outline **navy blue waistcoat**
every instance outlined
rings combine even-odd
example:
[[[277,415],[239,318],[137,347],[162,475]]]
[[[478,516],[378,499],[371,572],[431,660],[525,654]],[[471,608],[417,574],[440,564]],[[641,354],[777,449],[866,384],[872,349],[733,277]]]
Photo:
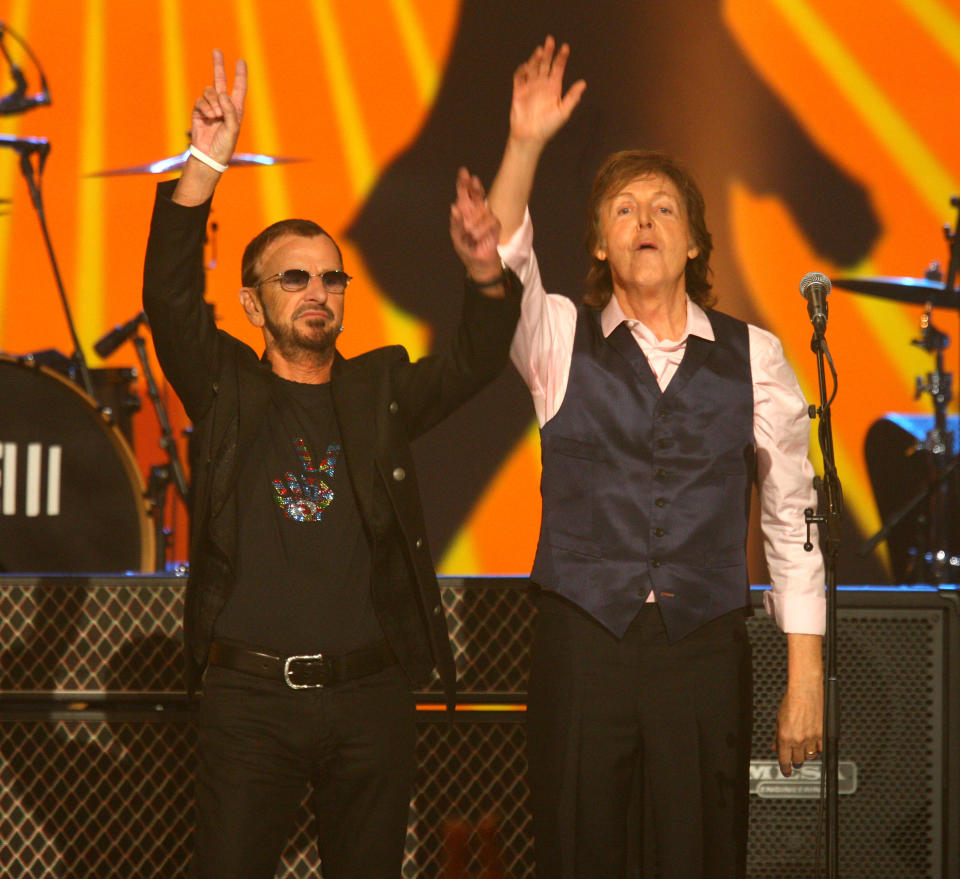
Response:
[[[532,580],[578,604],[620,638],[654,589],[670,640],[677,640],[709,621],[749,603],[746,545],[751,485],[754,476],[753,395],[747,324],[720,313],[707,311],[716,339],[712,342],[690,335],[678,370],[662,394],[644,355],[624,323],[605,340],[597,311],[580,306],[568,384],[560,410],[541,428],[543,517]]]

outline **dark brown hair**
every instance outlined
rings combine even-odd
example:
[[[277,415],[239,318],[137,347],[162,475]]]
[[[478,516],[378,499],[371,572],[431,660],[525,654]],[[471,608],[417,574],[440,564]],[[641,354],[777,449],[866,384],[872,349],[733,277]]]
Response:
[[[605,246],[601,225],[601,212],[607,201],[631,181],[641,177],[660,175],[667,177],[674,183],[682,199],[693,244],[698,250],[697,256],[687,261],[685,272],[686,291],[692,300],[702,307],[709,307],[716,301],[711,292],[709,260],[713,245],[711,235],[706,226],[704,198],[694,178],[682,165],[663,153],[651,151],[629,150],[614,153],[607,158],[595,176],[588,204],[589,211],[586,244],[592,261],[587,278],[589,290],[584,298],[585,303],[595,308],[604,308],[613,293],[613,279],[608,261],[597,258],[595,252]]]
[[[268,245],[279,238],[288,235],[308,238],[326,236],[336,249],[341,265],[343,261],[339,247],[333,238],[320,226],[313,221],[301,219],[286,219],[268,226],[250,241],[244,251],[241,262],[241,282],[244,287],[255,287],[262,279],[258,276],[260,258]]]

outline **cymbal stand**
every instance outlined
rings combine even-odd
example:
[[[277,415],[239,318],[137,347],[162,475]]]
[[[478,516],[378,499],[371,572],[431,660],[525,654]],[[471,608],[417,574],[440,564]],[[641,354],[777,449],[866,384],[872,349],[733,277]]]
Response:
[[[73,358],[76,362],[84,390],[99,406],[99,402],[93,386],[87,362],[77,334],[47,225],[41,190],[42,173],[50,147],[49,142],[42,138],[15,138],[8,136],[0,136],[0,146],[10,146],[17,151],[20,157],[20,167],[29,190],[32,202],[38,217],[43,238],[51,264],[62,307],[74,347]],[[33,155],[38,155],[36,176],[34,172]]]
[[[928,451],[932,462],[927,485],[891,515],[880,530],[860,546],[857,555],[866,556],[908,515],[929,498],[928,544],[920,559],[924,568],[925,580],[934,585],[960,580],[960,559],[950,553],[950,481],[959,461],[953,455],[953,435],[947,428],[947,410],[952,398],[952,374],[944,370],[943,352],[949,345],[949,337],[932,325],[932,302],[927,302],[925,312],[921,319],[921,338],[911,343],[935,354],[935,370],[927,375],[926,385],[917,377],[915,399],[928,392],[933,400],[935,420],[933,428],[915,449]],[[946,307],[960,309],[955,286],[960,264],[960,196],[951,196],[950,205],[958,211],[953,229],[948,225],[944,226],[949,258],[943,289],[946,298],[937,300]],[[940,263],[932,263],[926,274],[928,280],[941,281]]]
[[[948,245],[949,260],[944,289],[950,291],[955,289],[955,283],[957,274],[960,269],[960,237],[957,230],[960,225],[960,196],[952,196],[950,200],[951,207],[958,210],[958,218],[952,231],[949,225],[944,225],[944,232]]]
[[[930,583],[936,586],[950,579],[946,576],[949,565],[949,483],[946,477],[953,455],[953,434],[947,429],[947,410],[952,398],[952,374],[944,370],[944,352],[949,345],[949,338],[932,324],[932,308],[929,304],[921,318],[921,338],[911,343],[935,355],[935,369],[927,374],[926,383],[917,377],[915,399],[919,399],[924,393],[929,393],[934,406],[934,425],[918,448],[926,450],[930,456],[929,487],[928,546],[923,558]]]
[[[960,270],[960,235],[958,231],[960,227],[960,196],[953,195],[950,200],[950,204],[958,213],[952,231],[949,225],[944,225],[944,233],[948,246],[948,265],[944,287],[945,291],[954,291],[957,275]],[[960,318],[960,302],[955,298],[954,303],[958,308],[958,318]],[[960,357],[960,345],[958,345],[958,357]]]
[[[947,410],[952,398],[952,374],[944,370],[944,351],[949,345],[949,337],[934,326],[931,317],[932,310],[929,303],[921,319],[921,338],[910,343],[935,354],[935,369],[926,376],[926,383],[917,376],[915,400],[925,393],[930,393],[934,408],[934,425],[923,442],[915,444],[914,451],[927,451],[931,459],[927,482],[919,491],[887,518],[882,528],[858,548],[858,556],[866,556],[896,528],[904,519],[925,502],[928,506],[926,544],[918,554],[919,568],[918,573],[923,581],[935,585],[955,581],[960,570],[960,559],[950,553],[950,482],[960,460],[953,455],[953,433],[947,429]]]
[[[147,495],[150,500],[156,539],[156,561],[155,570],[162,571],[166,569],[167,552],[173,532],[165,526],[165,517],[168,486],[173,485],[181,499],[186,502],[188,490],[187,482],[167,412],[151,369],[147,355],[145,340],[138,333],[132,337],[145,379],[148,393],[156,412],[161,431],[160,447],[166,452],[167,464],[151,466]]]

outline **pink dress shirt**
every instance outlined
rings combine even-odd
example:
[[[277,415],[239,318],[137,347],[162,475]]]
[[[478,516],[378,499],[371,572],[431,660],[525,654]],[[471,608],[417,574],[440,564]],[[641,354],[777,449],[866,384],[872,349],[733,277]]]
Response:
[[[793,371],[785,359],[780,341],[770,333],[748,324],[751,368],[754,393],[754,424],[763,544],[771,579],[771,589],[763,594],[765,608],[784,632],[823,635],[825,628],[824,566],[819,546],[809,553],[802,548],[806,538],[804,508],[817,508],[817,499],[812,483],[814,471],[807,457],[810,425],[806,404]],[[520,320],[511,348],[511,358],[532,393],[537,418],[541,428],[559,409],[566,393],[576,322],[576,307],[568,297],[545,292],[533,247],[533,227],[528,211],[520,228],[500,250],[501,259],[518,275],[524,286]],[[668,386],[684,355],[687,337],[692,334],[713,342],[715,336],[706,313],[688,298],[686,329],[680,340],[659,340],[640,321],[627,319],[614,296],[600,315],[603,334],[606,338],[621,322],[626,322],[663,390]],[[810,537],[816,543],[814,528]]]

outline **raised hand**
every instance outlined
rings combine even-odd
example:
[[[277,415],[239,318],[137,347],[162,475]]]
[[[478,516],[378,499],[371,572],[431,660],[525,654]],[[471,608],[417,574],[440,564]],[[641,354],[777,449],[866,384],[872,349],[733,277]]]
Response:
[[[519,66],[514,75],[510,119],[510,131],[501,164],[490,190],[489,202],[492,210],[501,222],[501,243],[508,241],[521,224],[532,187],[540,156],[546,144],[566,122],[579,102],[586,88],[585,80],[578,80],[563,95],[563,77],[570,50],[566,43],[556,53],[554,39],[548,35],[543,45],[536,48],[528,60]]]
[[[477,177],[471,175],[464,167],[458,173],[456,188],[457,198],[450,211],[450,233],[454,248],[472,279],[481,283],[500,277],[502,272],[497,246],[501,224],[486,202],[484,188]],[[495,295],[499,288],[484,288],[484,292]]]
[[[538,144],[542,147],[566,122],[577,105],[586,87],[585,80],[578,80],[563,95],[563,76],[571,48],[565,43],[556,52],[554,38],[547,36],[543,45],[536,48],[528,60],[517,68],[513,81],[513,94],[510,113],[510,136],[513,140]]]
[[[194,105],[191,117],[191,141],[194,146],[222,164],[228,164],[233,154],[239,135],[247,86],[247,72],[245,62],[240,58],[236,63],[233,88],[228,94],[223,53],[216,48],[213,52],[213,85],[206,87]]]

